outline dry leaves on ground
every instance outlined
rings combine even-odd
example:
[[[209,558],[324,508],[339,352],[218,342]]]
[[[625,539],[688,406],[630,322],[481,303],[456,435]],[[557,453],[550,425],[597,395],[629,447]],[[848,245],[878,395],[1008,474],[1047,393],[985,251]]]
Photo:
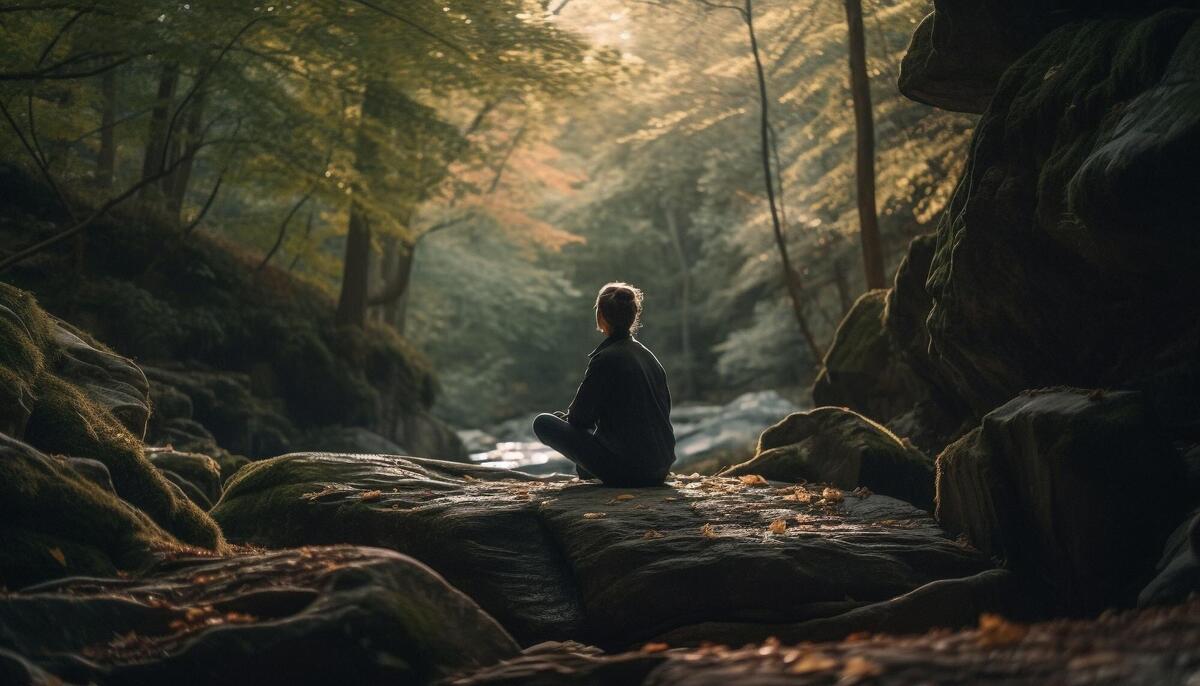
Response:
[[[781,518],[771,522],[768,527],[769,531],[774,534],[782,534],[786,532],[787,528],[787,522]]]
[[[744,475],[737,478],[745,485],[755,487],[765,487],[770,485],[765,478],[760,475],[754,474],[752,475]]]
[[[362,493],[360,497],[362,501],[369,502],[379,500],[382,496],[382,492],[379,490],[371,490]]]

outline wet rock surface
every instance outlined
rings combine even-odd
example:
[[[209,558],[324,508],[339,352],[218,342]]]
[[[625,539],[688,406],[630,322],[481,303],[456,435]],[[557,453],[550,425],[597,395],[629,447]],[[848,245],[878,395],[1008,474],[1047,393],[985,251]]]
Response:
[[[764,431],[759,439],[757,453],[753,459],[723,471],[722,476],[760,475],[776,481],[828,483],[846,491],[864,486],[871,491],[904,500],[932,512],[934,500],[934,462],[913,446],[894,435],[884,427],[852,411],[829,406],[791,415]]]
[[[143,577],[128,579],[75,578],[0,595],[0,649],[22,658],[8,662],[8,670],[42,671],[69,682],[106,684],[423,683],[448,672],[482,667],[516,654],[517,646],[507,634],[472,602],[419,562],[386,550],[344,546],[245,554],[229,558],[179,557],[161,562]],[[0,654],[0,676],[7,667]]]
[[[606,646],[626,645],[707,621],[749,624],[791,623],[834,615],[900,595],[934,580],[970,576],[990,566],[983,556],[950,540],[927,514],[894,498],[775,483],[758,478],[674,477],[666,487],[628,490],[604,488],[564,477],[535,477],[516,472],[412,458],[361,455],[297,454],[252,464],[230,482],[213,514],[234,541],[270,546],[347,543],[391,548],[425,561],[499,620],[523,644],[566,637]]]
[[[1045,684],[1049,683],[1135,685],[1186,684],[1194,682],[1200,671],[1200,600],[1177,607],[1105,615],[1094,621],[1055,621],[1028,625],[1007,621],[992,614],[981,619],[975,628],[958,632],[938,631],[911,637],[864,635],[840,642],[789,644],[772,641],[732,648],[720,645],[676,651],[666,644],[648,645],[641,651],[612,655],[575,643],[548,643],[526,650],[521,656],[473,673],[456,675],[443,682],[446,686],[600,684],[719,686],[732,683],[758,686],[840,684]]]
[[[1052,389],[1025,393],[986,416],[981,426],[938,456],[938,520],[952,532],[962,532],[983,551],[1004,557],[1012,570],[1047,585],[1061,609],[1072,612],[1093,612],[1114,605],[1132,605],[1141,586],[1149,580],[1166,536],[1183,515],[1182,470],[1178,455],[1160,439],[1142,396],[1136,393]]]

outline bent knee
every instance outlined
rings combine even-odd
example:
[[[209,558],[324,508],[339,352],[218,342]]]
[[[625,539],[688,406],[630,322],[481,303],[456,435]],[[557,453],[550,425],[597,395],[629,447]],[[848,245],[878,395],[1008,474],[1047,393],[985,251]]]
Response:
[[[546,413],[542,413],[535,417],[532,425],[534,433],[541,439],[545,435],[555,426],[563,420],[552,414]]]

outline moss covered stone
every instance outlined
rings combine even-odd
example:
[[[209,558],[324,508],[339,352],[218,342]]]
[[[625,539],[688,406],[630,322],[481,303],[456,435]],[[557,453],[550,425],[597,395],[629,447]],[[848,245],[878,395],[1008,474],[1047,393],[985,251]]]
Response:
[[[766,479],[791,482],[804,481],[830,484],[847,491],[862,485],[875,492],[905,500],[926,510],[933,510],[934,474],[933,462],[920,451],[881,425],[845,408],[823,407],[806,412],[795,413],[764,431],[760,437],[756,457],[722,472],[722,476],[760,475]]]
[[[14,589],[53,578],[76,575],[114,575],[121,571],[135,571],[154,561],[155,553],[179,549],[182,545],[147,517],[78,473],[64,460],[52,458],[8,436],[0,435],[0,587]]]
[[[129,424],[137,425],[136,412],[125,412],[124,424],[114,413],[114,408],[129,408],[127,382],[115,377],[107,389],[102,367],[82,363],[84,341],[76,332],[68,331],[70,349],[63,342],[68,337],[58,334],[60,324],[44,312],[28,293],[0,283],[0,310],[12,315],[0,318],[0,374],[4,375],[7,397],[1,398],[11,433],[45,452],[94,459],[106,465],[118,495],[149,515],[154,521],[186,543],[216,550],[224,545],[220,530],[207,514],[178,492],[146,459],[140,437],[130,431]],[[95,349],[96,355],[115,355]],[[26,415],[26,420],[18,425],[19,416]],[[141,376],[130,371],[128,377]]]

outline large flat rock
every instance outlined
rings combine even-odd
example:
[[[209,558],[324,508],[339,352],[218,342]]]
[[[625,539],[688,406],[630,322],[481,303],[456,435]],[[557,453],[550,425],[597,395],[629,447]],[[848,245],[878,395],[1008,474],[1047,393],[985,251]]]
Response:
[[[231,481],[213,513],[232,540],[266,546],[344,543],[387,547],[421,559],[478,602],[525,644],[548,639],[578,639],[605,646],[627,645],[704,623],[776,624],[826,617],[898,596],[934,580],[968,576],[989,567],[982,555],[949,539],[928,515],[904,502],[887,497],[760,481],[754,478],[676,477],[661,488],[617,490],[563,477],[542,477],[457,463],[390,456],[301,453],[245,466]]]
[[[343,546],[267,552],[227,558],[179,557],[136,579],[72,578],[0,596],[0,676],[25,674],[25,682],[44,672],[70,683],[109,684],[419,684],[450,672],[483,667],[516,654],[517,646],[507,634],[473,602],[420,563],[390,551]]]

